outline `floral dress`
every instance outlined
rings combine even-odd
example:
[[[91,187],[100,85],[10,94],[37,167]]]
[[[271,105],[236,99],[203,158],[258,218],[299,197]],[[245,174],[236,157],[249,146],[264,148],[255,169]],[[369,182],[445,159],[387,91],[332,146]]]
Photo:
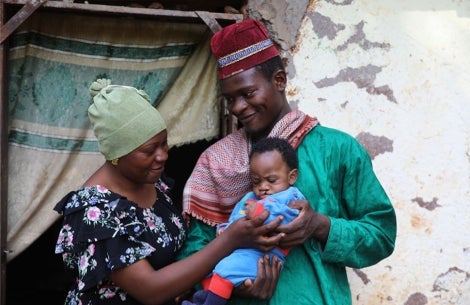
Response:
[[[149,208],[140,208],[132,201],[99,185],[84,188],[68,193],[53,209],[63,215],[63,225],[60,231],[55,251],[56,254],[62,254],[63,261],[66,268],[71,270],[75,280],[66,297],[65,304],[76,305],[107,304],[139,304],[139,302],[113,283],[109,278],[110,272],[130,265],[142,259],[146,258],[155,269],[161,268],[175,261],[176,254],[183,244],[186,236],[186,228],[180,212],[173,204],[170,198],[165,192],[169,187],[160,179],[155,185],[157,192],[157,202]],[[167,304],[173,304],[170,300]]]

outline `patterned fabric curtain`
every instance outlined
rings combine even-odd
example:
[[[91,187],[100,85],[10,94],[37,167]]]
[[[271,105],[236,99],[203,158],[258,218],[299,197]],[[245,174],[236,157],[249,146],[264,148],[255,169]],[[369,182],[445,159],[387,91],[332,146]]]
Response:
[[[210,30],[203,24],[177,23],[125,17],[110,17],[57,13],[34,13],[9,39],[8,82],[9,122],[8,229],[8,249],[13,251],[8,257],[8,261],[23,251],[60,216],[52,210],[58,200],[70,190],[78,188],[86,179],[105,160],[101,156],[87,116],[87,109],[91,102],[88,89],[92,81],[98,78],[109,78],[113,83],[133,86],[147,92],[168,123],[169,145],[180,145],[219,136],[219,108],[215,62],[209,51]]]

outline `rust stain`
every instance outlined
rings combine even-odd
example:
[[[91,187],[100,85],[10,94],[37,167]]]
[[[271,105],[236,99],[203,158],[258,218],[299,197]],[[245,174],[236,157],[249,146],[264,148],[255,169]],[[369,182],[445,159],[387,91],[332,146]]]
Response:
[[[290,49],[291,53],[294,54],[298,53],[300,49],[300,47],[302,44],[302,39],[301,35],[299,35],[295,45]]]
[[[412,227],[417,228],[421,228],[425,226],[425,222],[424,221],[420,216],[416,215],[411,215],[411,221],[410,219],[411,225]]]
[[[318,1],[319,0],[310,0],[308,5],[307,7],[307,11],[309,12],[313,12],[315,9],[317,5]]]
[[[393,141],[383,136],[375,136],[366,132],[362,132],[356,136],[356,139],[365,147],[369,154],[372,160],[378,155],[387,152],[393,152]]]
[[[411,218],[410,221],[412,227],[418,229],[422,229],[425,234],[430,235],[433,233],[433,226],[431,225],[428,224],[430,223],[426,220],[427,219],[419,216],[420,215],[413,214],[409,217]]]
[[[300,89],[297,87],[293,87],[295,88],[289,88],[291,89],[287,90],[287,95],[289,96],[293,96],[299,93]]]
[[[395,96],[394,98],[393,90],[387,85],[380,86],[378,87],[374,86],[376,75],[382,71],[381,67],[370,64],[362,67],[354,68],[348,67],[342,70],[334,77],[329,78],[325,78],[319,81],[314,83],[317,88],[329,87],[341,82],[351,82],[355,84],[359,89],[366,89],[366,93],[367,92],[372,95],[384,95],[390,102],[397,103]]]
[[[433,201],[424,201],[423,198],[419,197],[415,197],[417,198],[412,199],[412,202],[416,202],[421,207],[431,211],[438,207],[440,207],[442,206],[437,203],[438,198],[435,197],[431,200]]]
[[[423,305],[428,304],[428,301],[426,296],[420,292],[418,292],[409,296],[407,300],[404,304],[405,305]]]

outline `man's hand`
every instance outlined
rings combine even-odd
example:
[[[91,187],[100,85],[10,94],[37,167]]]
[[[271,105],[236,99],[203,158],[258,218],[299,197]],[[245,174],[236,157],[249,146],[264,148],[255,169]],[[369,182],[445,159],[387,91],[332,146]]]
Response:
[[[275,290],[279,277],[282,266],[282,261],[279,260],[277,256],[274,256],[270,262],[269,255],[266,255],[258,261],[258,270],[257,275],[254,281],[248,279],[241,285],[235,288],[233,293],[239,296],[264,300],[267,300],[271,298]]]
[[[269,211],[264,210],[261,214],[250,219],[243,217],[236,220],[224,230],[224,234],[220,235],[220,237],[229,231],[232,232],[231,237],[228,242],[232,243],[237,248],[255,248],[261,251],[266,252],[271,250],[278,245],[285,234],[281,232],[276,232],[283,218],[284,217],[280,216],[266,224],[263,223],[269,217]]]
[[[280,247],[287,248],[302,244],[307,240],[311,238],[314,238],[324,246],[327,240],[330,228],[330,220],[327,216],[320,214],[313,210],[307,200],[295,200],[290,203],[289,207],[300,210],[299,215],[292,221],[288,224],[282,225],[278,227],[278,231],[287,234],[280,240]]]

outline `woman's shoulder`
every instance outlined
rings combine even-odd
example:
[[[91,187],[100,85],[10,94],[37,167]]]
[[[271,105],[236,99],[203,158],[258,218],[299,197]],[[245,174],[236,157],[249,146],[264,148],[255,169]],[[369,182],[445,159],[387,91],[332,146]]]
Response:
[[[144,229],[144,225],[138,215],[137,209],[137,205],[118,194],[111,191],[105,187],[98,185],[81,188],[68,194],[56,205],[55,210],[63,215],[63,225],[61,231],[62,236],[73,236],[70,241],[66,238],[59,238],[56,248],[56,254],[74,248],[78,249],[89,243],[112,238],[123,235],[136,236],[140,235]]]
[[[91,206],[98,206],[102,203],[108,203],[118,199],[121,197],[119,194],[113,192],[107,188],[103,186],[99,185],[95,185],[89,186],[82,187],[77,190],[72,191],[65,195],[57,204],[54,209],[61,214],[65,215],[77,212]]]

